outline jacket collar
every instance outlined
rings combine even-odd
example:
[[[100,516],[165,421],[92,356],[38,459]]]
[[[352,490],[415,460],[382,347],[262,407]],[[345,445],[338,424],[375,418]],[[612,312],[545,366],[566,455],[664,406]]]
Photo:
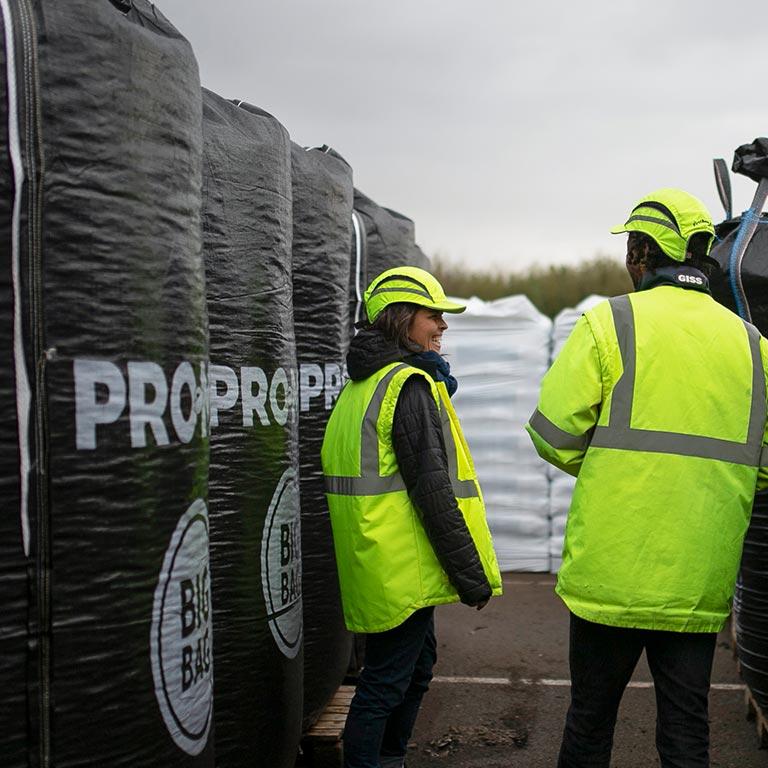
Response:
[[[636,291],[647,290],[662,285],[672,285],[686,289],[702,292],[711,295],[708,278],[699,270],[693,267],[682,265],[678,267],[661,267],[647,272],[642,278]]]
[[[346,361],[349,375],[352,380],[362,380],[373,374],[385,365],[401,361],[414,353],[400,347],[386,337],[377,329],[366,327],[361,329],[351,341]]]
[[[363,380],[386,365],[401,361],[425,371],[436,381],[444,381],[450,397],[454,394],[458,386],[456,379],[450,373],[450,366],[442,356],[433,351],[414,353],[399,346],[384,336],[378,329],[364,326],[351,341],[346,360],[348,374],[352,380]]]

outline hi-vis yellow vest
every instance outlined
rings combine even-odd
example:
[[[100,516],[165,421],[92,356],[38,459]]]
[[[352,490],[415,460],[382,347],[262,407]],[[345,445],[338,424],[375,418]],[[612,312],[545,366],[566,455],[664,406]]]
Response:
[[[439,563],[400,474],[392,442],[392,424],[397,399],[406,380],[413,375],[422,375],[428,382],[440,414],[453,490],[494,594],[501,594],[501,579],[486,519],[483,500],[470,453],[444,384],[435,382],[428,374],[403,362],[387,365],[365,380],[348,382],[341,393],[327,425],[321,453],[346,625],[353,632],[381,632],[399,625],[415,610],[428,606],[459,601],[459,597]]]
[[[661,286],[602,302],[582,316],[542,383],[539,404],[527,427],[540,456],[577,477],[566,529],[563,559],[556,590],[573,613],[586,620],[607,625],[673,631],[718,632],[728,616],[755,489],[768,481],[766,390],[768,375],[768,345],[758,331],[704,293],[671,286]]]

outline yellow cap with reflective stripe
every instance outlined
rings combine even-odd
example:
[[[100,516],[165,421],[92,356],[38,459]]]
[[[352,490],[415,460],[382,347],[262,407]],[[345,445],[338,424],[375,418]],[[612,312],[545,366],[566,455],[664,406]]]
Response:
[[[443,289],[438,280],[425,270],[415,267],[404,266],[392,268],[381,273],[371,282],[364,294],[364,301],[368,319],[372,324],[384,308],[390,304],[401,302],[412,303],[439,311],[453,313],[459,313],[465,310],[466,306],[448,300]]]
[[[663,188],[653,192],[639,201],[632,210],[626,222],[611,229],[611,233],[616,234],[635,231],[641,232],[651,237],[665,254],[673,260],[681,262],[685,261],[691,237],[702,232],[710,236],[704,253],[709,254],[715,234],[711,216],[705,205],[697,198],[682,190],[674,188]]]

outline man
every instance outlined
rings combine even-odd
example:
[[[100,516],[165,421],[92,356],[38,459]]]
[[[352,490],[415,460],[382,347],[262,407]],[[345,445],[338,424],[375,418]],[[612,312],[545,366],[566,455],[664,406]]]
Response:
[[[756,487],[768,487],[768,449],[766,445],[766,383],[768,379],[768,344],[756,329],[714,301],[708,292],[709,252],[715,234],[709,213],[698,199],[678,189],[659,189],[640,201],[614,233],[628,232],[626,264],[637,292],[605,301],[583,314],[542,383],[539,405],[526,427],[541,457],[577,477],[556,590],[571,611],[570,652],[572,690],[559,761],[560,766],[608,767],[619,701],[644,648],[654,681],[658,712],[656,742],[663,768],[707,766],[709,741],[707,703],[715,640],[729,613],[741,552]]]

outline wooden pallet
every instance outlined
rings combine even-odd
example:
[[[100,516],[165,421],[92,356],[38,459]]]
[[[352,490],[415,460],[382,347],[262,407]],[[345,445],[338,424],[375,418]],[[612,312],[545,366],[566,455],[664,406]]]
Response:
[[[756,701],[749,687],[745,685],[745,693],[744,697],[746,717],[748,721],[755,721],[759,749],[768,749],[768,719]],[[733,656],[736,661],[737,669],[741,678],[743,679],[741,667],[738,657],[735,624],[733,617],[731,615],[730,624]]]
[[[341,738],[352,698],[355,690],[354,686],[342,685],[338,689],[315,724],[305,733],[302,742],[302,752],[305,757],[305,763],[314,768],[336,768],[341,765],[342,752],[341,747]]]
[[[318,720],[306,734],[304,738],[320,741],[338,741],[341,737],[349,708],[355,690],[354,686],[341,685],[337,690]]]

